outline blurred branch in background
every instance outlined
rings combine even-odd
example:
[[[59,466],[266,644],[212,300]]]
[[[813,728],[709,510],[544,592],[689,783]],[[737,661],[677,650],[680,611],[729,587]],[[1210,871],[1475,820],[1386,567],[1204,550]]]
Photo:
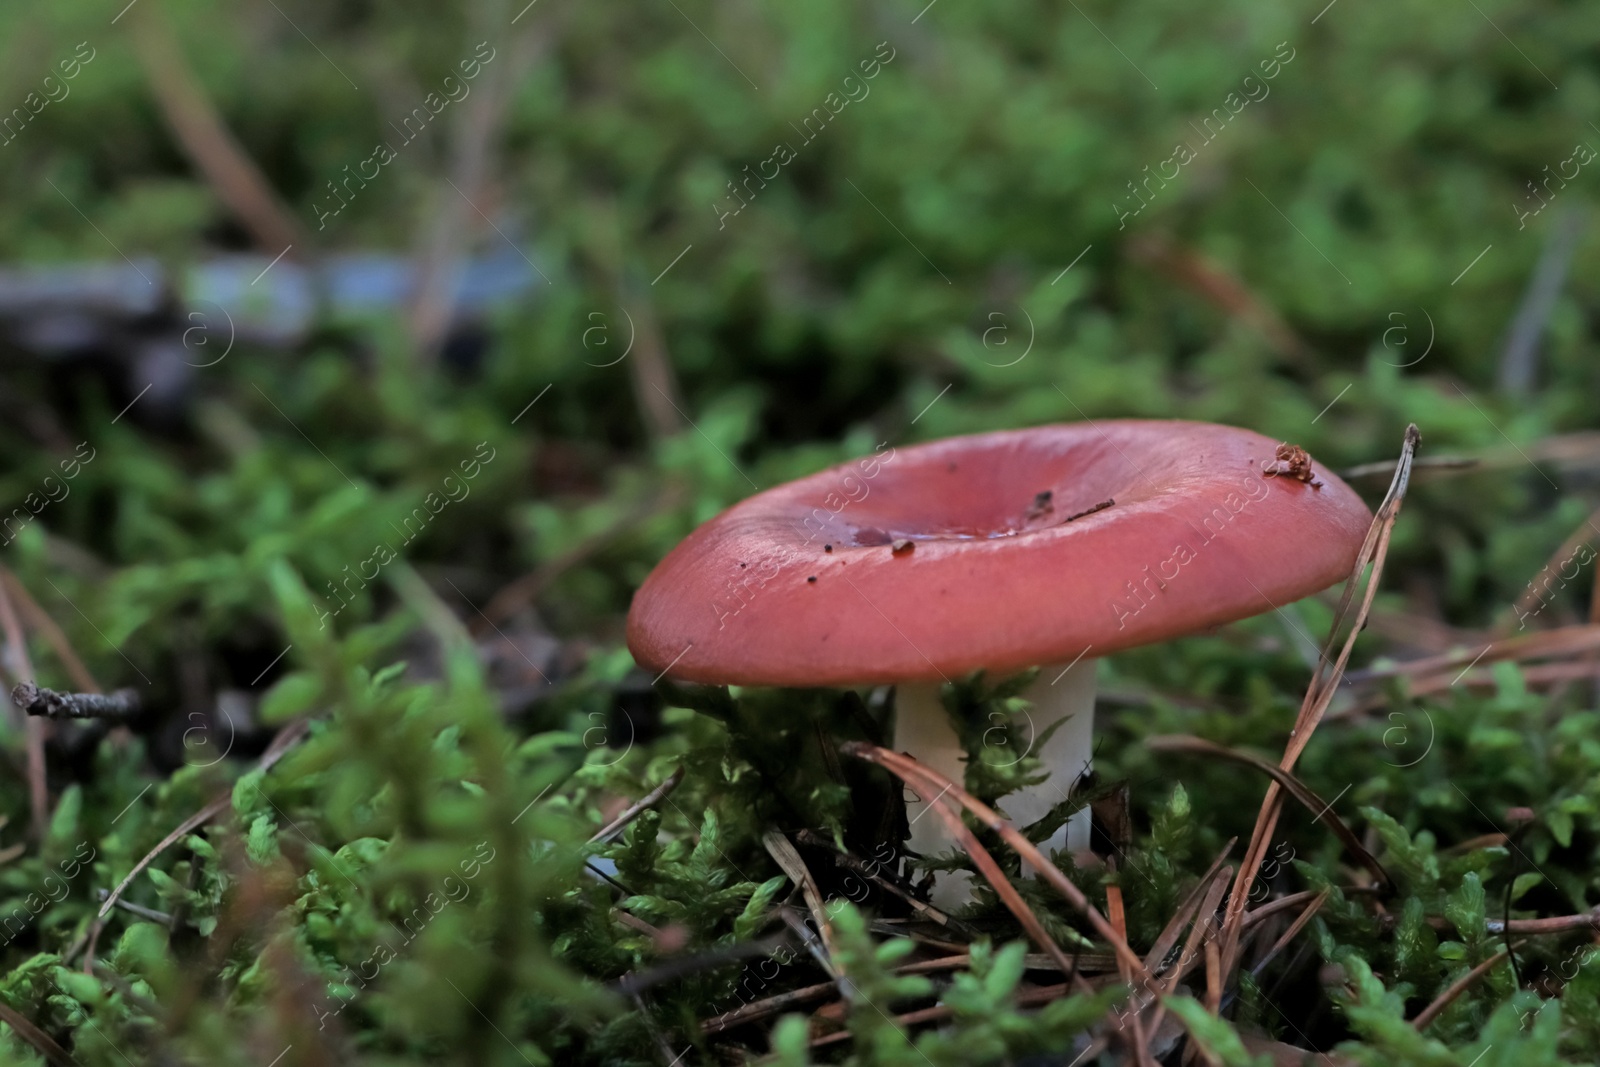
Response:
[[[182,53],[182,48],[158,0],[147,0],[127,12],[134,49],[162,114],[186,157],[203,175],[212,190],[262,248],[270,254],[299,248],[301,258],[309,252],[309,242],[296,220],[227,127]]]

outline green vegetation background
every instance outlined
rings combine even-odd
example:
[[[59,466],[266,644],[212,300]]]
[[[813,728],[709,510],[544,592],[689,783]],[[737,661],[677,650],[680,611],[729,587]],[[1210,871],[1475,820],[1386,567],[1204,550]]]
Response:
[[[1331,469],[1393,457],[1407,422],[1423,427],[1425,455],[1493,453],[1600,427],[1593,324],[1600,243],[1584,238],[1548,323],[1537,390],[1513,397],[1494,388],[1506,330],[1562,211],[1587,208],[1597,179],[1586,169],[1521,229],[1527,186],[1599,136],[1600,61],[1591,10],[1562,2],[1265,4],[1095,3],[732,3],[470,5],[164,1],[207,94],[322,251],[411,250],[451,196],[452,111],[318,232],[318,197],[484,40],[516,74],[482,201],[497,224],[471,236],[485,254],[512,240],[549,279],[493,317],[482,363],[462,371],[419,359],[396,315],[328,321],[294,352],[242,346],[198,374],[189,410],[170,426],[114,418],[128,398],[101,377],[62,378],[16,350],[3,353],[0,502],[21,502],[64,458],[40,420],[95,449],[70,492],[2,552],[105,686],[133,685],[183,729],[184,671],[199,670],[203,691],[250,690],[272,728],[311,714],[310,737],[264,775],[189,738],[178,766],[147,758],[147,732],[53,761],[50,832],[33,841],[21,730],[5,728],[4,839],[27,847],[0,868],[0,915],[11,915],[87,845],[95,856],[6,948],[0,1000],[68,1043],[82,1064],[220,1062],[386,1063],[657,1062],[732,997],[738,966],[656,989],[647,1018],[610,983],[661,958],[648,939],[611,918],[612,891],[580,873],[606,797],[641,795],[682,760],[691,770],[672,802],[607,848],[642,918],[690,931],[689,954],[763,935],[783,883],[758,838],[768,820],[841,817],[841,798],[802,776],[779,788],[752,746],[803,743],[760,709],[839,717],[836,697],[748,696],[727,722],[670,709],[656,738],[619,740],[615,704],[632,665],[620,637],[631,589],[691,527],[751,491],[890,442],[1096,416],[1182,417],[1234,423],[1303,445]],[[1505,666],[1494,690],[1410,700],[1319,732],[1301,772],[1359,828],[1373,827],[1402,886],[1391,931],[1339,895],[1306,935],[1352,984],[1332,1016],[1362,1063],[1538,1064],[1600,1058],[1600,973],[1573,936],[1531,942],[1524,975],[1580,963],[1570,984],[1491,974],[1418,1036],[1402,1020],[1497,947],[1484,915],[1581,913],[1595,902],[1600,754],[1590,688],[1547,700]],[[111,3],[76,1],[0,9],[0,110],[16,106],[85,40],[96,57],[0,154],[0,257],[29,266],[150,256],[178,271],[239,245],[240,232],[173,143]],[[1270,618],[1105,664],[1105,684],[1141,697],[1106,720],[1101,767],[1129,778],[1148,886],[1127,886],[1137,948],[1230,835],[1246,834],[1264,782],[1139,746],[1150,732],[1192,732],[1276,758],[1307,675],[1292,629]],[[1584,465],[1515,460],[1417,484],[1398,528],[1381,607],[1479,629],[1497,620],[1591,507]],[[993,1062],[1067,1040],[1099,1007],[1073,999],[1028,1020],[1007,1005],[1020,960],[998,949],[951,993],[959,1025],[908,1044],[863,1000],[850,1017],[857,1063]],[[466,630],[474,609],[517,574],[573,558],[539,596],[536,624],[563,642],[563,674],[511,717]],[[484,443],[495,452],[471,487],[326,629],[328,588]],[[1161,243],[1210,256],[1285,320],[1304,344],[1286,346],[1183,286],[1140,253]],[[99,934],[95,975],[81,973],[81,948],[104,890],[210,797],[231,789],[231,811],[161,855],[125,899],[185,919],[179,932],[120,910]],[[1294,57],[1146,209],[1119,225],[1138,180],[1282,46]],[[654,434],[623,347],[622,307],[661,348],[678,383],[683,430]],[[359,991],[347,977],[449,875],[470,887]],[[1297,860],[1279,890],[1339,884],[1336,844],[1297,813],[1284,821]],[[794,129],[885,43],[894,58],[809,144]],[[846,933],[865,997],[892,1004],[905,989],[851,918]],[[1537,813],[1520,846],[1440,857],[1439,848],[1494,830],[1513,805]],[[733,218],[725,186],[783,142],[796,156]],[[1245,990],[1235,1018],[1301,1044],[1269,1000]],[[66,667],[42,639],[29,643],[41,683],[71,688]],[[1331,613],[1311,600],[1293,618],[1319,638]],[[802,1062],[803,1030],[778,1029],[787,1062]],[[8,1062],[45,1062],[7,1028]],[[1211,1036],[1219,1057],[1244,1063],[1224,1028]],[[1543,620],[1580,619],[1578,596]]]

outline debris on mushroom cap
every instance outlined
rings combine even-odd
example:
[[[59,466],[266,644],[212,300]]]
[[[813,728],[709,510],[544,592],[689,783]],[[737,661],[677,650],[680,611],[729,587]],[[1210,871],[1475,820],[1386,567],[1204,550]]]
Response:
[[[1364,503],[1331,472],[1309,485],[1310,457],[1284,456],[1270,478],[1261,458],[1276,455],[1277,442],[1245,429],[1182,421],[1110,420],[959,437],[880,453],[755,495],[701,526],[659,564],[637,592],[628,621],[628,644],[639,664],[679,679],[720,684],[811,686],[874,684],[953,677],[979,668],[999,672],[1070,660],[1088,649],[1096,656],[1211,628],[1317,592],[1347,576],[1372,518]],[[797,597],[824,543],[846,579]],[[1029,522],[1030,505],[1040,503],[1041,485],[1051,486],[1049,520]]]
[[[1112,506],[1116,503],[1114,499],[1109,498],[1073,515],[1068,516],[1063,522],[1069,522],[1089,516]]]
[[[1029,509],[1026,517],[1031,520],[1040,518],[1053,511],[1053,490],[1044,490],[1036,494],[1032,505]]]
[[[1313,477],[1312,463],[1309,454],[1301,447],[1286,443],[1278,444],[1275,453],[1275,459],[1263,465],[1263,473],[1268,477],[1283,475],[1293,477],[1303,482],[1310,482]]]

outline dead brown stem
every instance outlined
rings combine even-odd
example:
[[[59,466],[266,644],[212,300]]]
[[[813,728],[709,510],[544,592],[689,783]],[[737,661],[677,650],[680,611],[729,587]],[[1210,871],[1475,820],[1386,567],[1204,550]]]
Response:
[[[1362,844],[1360,840],[1332,810],[1332,806],[1287,771],[1256,756],[1230,749],[1201,738],[1185,735],[1165,735],[1148,738],[1145,743],[1150,750],[1196,753],[1249,766],[1267,775],[1312,813],[1314,820],[1325,822],[1355,859],[1370,871],[1379,882],[1391,885],[1391,880],[1379,862]]]
[[[294,218],[224,122],[184,56],[180,44],[155,0],[150,0],[128,12],[134,49],[162,114],[182,150],[217,195],[264,251],[274,254],[292,246],[308,253],[309,241]]]
[[[680,764],[667,778],[605,826],[590,837],[588,843],[592,844],[608,840],[623,829],[636,818],[668,796],[682,782],[685,771],[684,766]]]
[[[1142,961],[1080,890],[1024,836],[993,810],[947,779],[908,756],[862,742],[846,742],[839,747],[842,753],[882,765],[924,795],[952,799],[974,814],[985,827],[999,834],[1044,880],[1048,882],[1085,916],[1097,933],[1142,982],[1150,977]],[[934,803],[934,811],[949,810],[941,803]],[[971,836],[957,816],[954,823]],[[1009,886],[1002,875],[1001,882]]]
[[[97,915],[98,920],[104,918],[139,874],[165,850],[198,827],[230,807],[232,803],[232,790],[226,790],[184,821],[141,858],[105,899]],[[258,761],[254,769],[264,772],[268,770],[302,739],[309,730],[309,720],[303,718],[294,721],[280,730]]]
[[[32,833],[36,842],[43,842],[48,831],[50,808],[44,746],[52,730],[45,720],[29,714],[24,725]],[[0,625],[3,629],[7,646],[11,653],[8,666],[19,675],[18,684],[32,684],[36,676],[26,645],[26,639],[3,583],[0,583]]]
[[[1419,1032],[1423,1030],[1474,983],[1500,962],[1508,957],[1508,949],[1503,946],[1490,957],[1470,970],[1444,990],[1413,1019],[1412,1025]]]
[[[1389,541],[1409,484],[1411,462],[1421,435],[1414,423],[1407,428],[1393,480],[1357,555],[1329,633],[1279,767],[1290,772],[1330,703],[1377,592]],[[1256,877],[1273,834],[1281,808],[1283,788],[1274,780],[1267,789],[1245,858],[1238,871],[1223,926],[1223,944],[1219,955],[1222,973],[1231,974],[1235,968],[1248,889]],[[1360,605],[1332,667],[1328,659],[1370,561],[1371,566]]]

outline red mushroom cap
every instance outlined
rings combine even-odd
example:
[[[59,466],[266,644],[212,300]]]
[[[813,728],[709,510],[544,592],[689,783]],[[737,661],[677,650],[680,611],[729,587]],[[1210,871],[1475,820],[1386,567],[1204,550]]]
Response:
[[[1334,474],[1313,469],[1305,453],[1244,429],[1184,421],[1119,420],[1049,426],[960,437],[878,453],[757,494],[699,527],[656,567],[636,594],[628,619],[628,645],[639,664],[679,679],[717,684],[811,687],[954,679],[977,668],[1006,672],[1158,642],[1270,610],[1333,584],[1348,575],[1372,517],[1364,502]]]

